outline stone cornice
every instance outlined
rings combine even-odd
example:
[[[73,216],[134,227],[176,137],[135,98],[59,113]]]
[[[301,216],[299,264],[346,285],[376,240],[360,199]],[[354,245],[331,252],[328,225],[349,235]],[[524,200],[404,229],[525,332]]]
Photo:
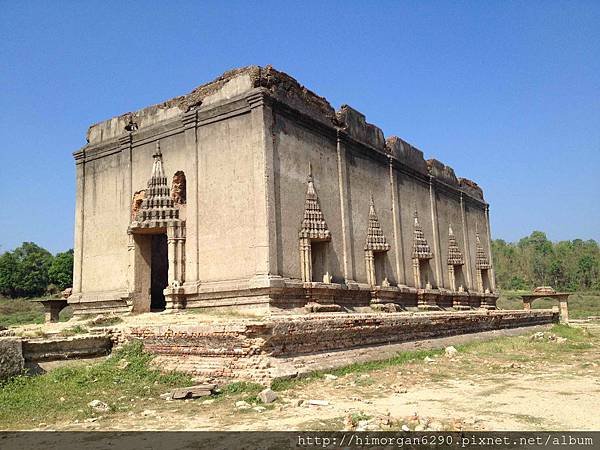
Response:
[[[407,175],[416,180],[424,184],[429,184],[430,180],[430,176],[422,173],[403,163],[392,155],[388,155],[388,160],[390,160],[393,168],[399,172],[400,174]]]
[[[196,128],[198,120],[198,114],[197,109],[193,109],[182,114],[181,121],[184,127],[184,129],[188,130],[189,129]]]
[[[324,124],[299,111],[293,109],[288,105],[276,99],[272,99],[273,104],[276,111],[293,119],[295,119],[307,128],[315,132],[319,132],[330,139],[335,131],[336,139],[345,144],[350,146],[352,150],[377,162],[387,164],[387,161],[392,160],[393,167],[400,172],[413,178],[425,184],[429,184],[432,178],[435,186],[452,195],[458,199],[462,193],[471,203],[480,207],[487,204],[485,201],[475,198],[465,191],[456,186],[449,185],[440,179],[434,176],[421,173],[404,164],[394,156],[354,139],[350,136],[341,128],[334,126],[328,127]]]
[[[139,131],[131,132],[125,132],[119,136],[96,144],[89,144],[73,154],[77,163],[98,159],[113,154],[129,147],[133,148],[180,133],[188,129],[201,126],[249,112],[250,108],[244,97],[223,103],[212,105],[210,107],[191,110],[179,116],[158,123]]]
[[[263,87],[257,87],[242,95],[209,105],[201,105],[175,117],[155,124],[140,131],[126,132],[119,136],[98,144],[88,145],[73,154],[77,164],[111,155],[129,147],[133,148],[180,133],[192,128],[198,127],[247,113],[258,107],[270,107],[275,112],[293,120],[298,124],[335,142],[340,141],[352,151],[387,167],[390,160],[395,170],[425,184],[433,183],[435,187],[453,196],[463,196],[469,203],[483,208],[487,204],[484,200],[478,199],[459,187],[449,185],[436,177],[418,172],[400,161],[397,157],[367,144],[354,139],[342,128],[331,122],[331,125],[295,108]]]
[[[251,109],[258,108],[256,107],[271,106],[273,103],[273,99],[271,95],[269,95],[269,91],[265,88],[256,88],[255,91],[246,96],[246,100],[250,106]]]
[[[460,191],[462,198],[465,202],[470,204],[479,208],[485,209],[488,205],[488,203],[479,199],[472,197],[471,195],[464,191]]]
[[[309,115],[303,113],[292,107],[286,103],[274,97],[271,97],[271,106],[274,111],[275,112],[284,116],[293,119],[298,124],[311,131],[319,133],[333,142],[337,142],[338,134],[338,129],[332,125],[328,126],[321,121],[315,119]]]
[[[380,150],[361,142],[354,139],[350,136],[342,129],[338,129],[338,136],[341,142],[347,144],[350,149],[355,152],[361,155],[376,161],[383,164],[387,167],[388,161],[388,154]]]
[[[122,148],[126,148],[130,147],[133,141],[132,132],[129,132],[124,135],[120,136],[118,139],[119,147]]]
[[[73,152],[73,155],[75,162],[76,165],[81,164],[84,162],[85,158],[85,148],[80,149],[80,150]]]
[[[446,183],[440,179],[439,179],[434,176],[429,176],[431,177],[431,181],[436,191],[441,191],[453,197],[457,200],[460,200],[460,196],[463,191],[456,186],[451,185]]]

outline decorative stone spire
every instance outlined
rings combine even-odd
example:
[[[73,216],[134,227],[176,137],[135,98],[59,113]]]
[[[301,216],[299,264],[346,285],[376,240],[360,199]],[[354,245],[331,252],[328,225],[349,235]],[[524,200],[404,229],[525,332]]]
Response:
[[[131,225],[133,228],[137,227],[144,228],[165,227],[170,222],[179,220],[179,211],[175,206],[173,200],[170,195],[170,189],[167,183],[167,178],[164,173],[162,155],[159,141],[156,145],[156,150],[153,156],[154,159],[151,176],[147,184],[147,188],[145,193],[145,197]]]
[[[302,222],[302,226],[298,236],[301,238],[325,241],[330,240],[331,236],[329,231],[319,204],[318,196],[314,184],[312,174],[312,166],[309,162],[309,174],[307,178],[307,190],[305,204],[304,216]]]
[[[476,224],[476,269],[490,269],[491,267],[488,257],[485,251],[481,242],[479,234],[477,228]]]
[[[448,248],[448,257],[447,264],[453,266],[460,266],[464,265],[464,260],[463,255],[458,245],[451,225],[449,225]]]
[[[370,250],[374,252],[379,252],[388,251],[390,247],[379,224],[378,217],[375,210],[373,197],[371,194],[369,212],[369,221],[366,241],[365,250]]]
[[[423,230],[419,223],[418,218],[418,213],[415,208],[414,217],[414,239],[412,259],[429,259],[433,258],[433,254],[427,241],[424,236]]]

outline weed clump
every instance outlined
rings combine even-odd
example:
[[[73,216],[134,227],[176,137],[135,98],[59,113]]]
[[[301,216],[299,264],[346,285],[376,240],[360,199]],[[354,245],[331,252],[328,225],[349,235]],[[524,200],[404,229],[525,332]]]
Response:
[[[0,383],[0,427],[4,429],[18,429],[35,427],[41,422],[55,422],[61,420],[81,420],[94,414],[88,403],[97,399],[109,404],[110,412],[123,410],[129,407],[129,399],[158,396],[170,388],[187,386],[193,383],[192,379],[187,375],[179,373],[163,373],[149,366],[153,356],[143,351],[142,342],[133,342],[115,351],[105,361],[85,366],[64,366],[39,376],[17,376]]]

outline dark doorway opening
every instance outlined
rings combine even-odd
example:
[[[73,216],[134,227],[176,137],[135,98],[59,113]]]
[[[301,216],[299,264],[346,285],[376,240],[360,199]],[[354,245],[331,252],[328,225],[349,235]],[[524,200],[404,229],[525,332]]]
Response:
[[[327,271],[327,247],[329,243],[325,241],[323,242],[315,241],[311,241],[312,273],[312,282],[323,282],[323,278]]]
[[[168,259],[167,236],[163,234],[152,235],[151,254],[151,300],[150,311],[155,312],[165,310],[166,302],[163,290],[168,286]]]
[[[455,265],[454,268],[455,286],[455,290],[459,292],[461,292],[465,290],[465,281],[463,271],[463,269],[461,265]]]
[[[487,269],[481,269],[482,287],[484,293],[488,293],[491,291],[489,274]]]
[[[421,282],[421,286],[417,287],[421,289],[432,288],[433,286],[431,270],[430,261],[429,259],[419,259],[418,264],[419,262],[419,267]]]
[[[385,263],[386,256],[386,252],[374,252],[374,260],[375,280],[377,286],[382,286],[384,279],[386,279],[386,261]]]

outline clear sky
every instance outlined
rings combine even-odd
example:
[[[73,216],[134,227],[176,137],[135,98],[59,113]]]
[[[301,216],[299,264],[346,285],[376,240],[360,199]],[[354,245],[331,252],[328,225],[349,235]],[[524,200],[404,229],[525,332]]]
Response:
[[[490,205],[493,237],[513,241],[537,229],[545,231],[551,240],[600,238],[600,1],[356,1],[218,1],[0,1],[0,251],[12,249],[23,241],[33,241],[55,252],[72,247],[74,208],[74,164],[71,154],[85,144],[85,133],[90,124],[180,95],[236,66],[271,64],[329,100],[336,109],[346,103],[361,111],[388,136],[398,135],[424,151],[427,158],[434,157],[453,167],[457,174],[479,182]]]

